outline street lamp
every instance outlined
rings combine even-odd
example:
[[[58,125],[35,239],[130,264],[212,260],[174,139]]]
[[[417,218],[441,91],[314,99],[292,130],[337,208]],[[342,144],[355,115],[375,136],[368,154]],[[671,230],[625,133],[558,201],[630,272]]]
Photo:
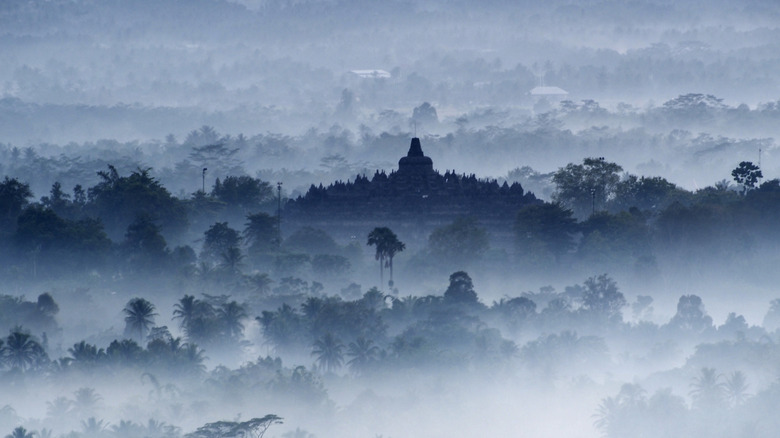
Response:
[[[202,191],[204,194],[205,196],[205,177],[207,170],[208,169],[204,167],[202,170]]]
[[[277,182],[278,199],[277,220],[278,243],[280,247],[281,245],[282,236],[281,231],[281,192],[282,182]]]
[[[592,188],[590,191],[592,198],[592,215],[596,214],[595,213],[595,200],[596,192],[595,188]]]

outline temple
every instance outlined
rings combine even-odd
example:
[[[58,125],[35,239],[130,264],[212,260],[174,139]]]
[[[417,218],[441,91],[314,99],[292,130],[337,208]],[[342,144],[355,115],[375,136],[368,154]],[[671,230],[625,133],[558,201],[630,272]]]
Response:
[[[539,202],[533,194],[525,191],[518,183],[499,185],[495,179],[479,179],[474,175],[457,174],[447,171],[443,175],[434,169],[433,160],[425,155],[419,138],[412,138],[408,153],[398,161],[398,169],[388,174],[379,170],[370,179],[364,175],[359,175],[351,182],[337,181],[327,187],[312,185],[306,194],[288,202],[284,212],[289,222],[298,226],[306,225],[329,229],[340,235],[339,230],[351,235],[363,235],[375,226],[388,226],[425,236],[434,228],[450,222],[458,217],[467,216],[476,217],[486,227],[492,228],[511,229],[518,210],[527,205]]]

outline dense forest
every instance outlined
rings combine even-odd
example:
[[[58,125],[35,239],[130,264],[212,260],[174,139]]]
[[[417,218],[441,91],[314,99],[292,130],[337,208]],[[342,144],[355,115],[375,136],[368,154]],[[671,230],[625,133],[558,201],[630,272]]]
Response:
[[[780,232],[780,162],[777,158],[780,110],[780,4],[773,0],[613,0],[485,1],[441,0],[10,0],[0,2],[0,436],[14,438],[295,438],[432,436],[671,437],[778,437],[780,330]],[[439,198],[434,221],[414,209],[430,194],[408,182],[382,186],[396,201],[363,196],[398,173],[412,138],[419,138],[444,190],[462,197]]]

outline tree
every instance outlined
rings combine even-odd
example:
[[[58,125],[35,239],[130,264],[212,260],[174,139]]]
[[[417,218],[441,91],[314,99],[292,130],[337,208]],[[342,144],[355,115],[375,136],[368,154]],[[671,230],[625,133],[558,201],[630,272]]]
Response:
[[[619,172],[623,171],[622,167],[615,163],[611,163],[601,158],[587,158],[583,160],[583,164],[569,164],[564,168],[560,168],[553,176],[553,182],[556,186],[556,190],[553,196],[553,200],[573,211],[578,218],[585,218],[597,209],[605,209],[607,204],[614,196],[616,188],[620,180]]]
[[[239,274],[242,267],[244,266],[243,261],[245,257],[241,252],[241,250],[237,247],[231,247],[221,254],[222,260],[220,266],[225,272],[231,275],[235,275]]]
[[[33,196],[32,192],[28,184],[20,182],[19,179],[6,177],[0,184],[0,229],[2,233],[6,232],[11,233],[16,228],[17,218],[28,203],[28,199]]]
[[[336,254],[339,249],[335,241],[328,233],[323,230],[310,227],[302,227],[289,236],[284,242],[284,247],[291,251],[296,251],[305,252],[311,254]]]
[[[684,295],[679,298],[676,313],[669,322],[667,327],[679,330],[690,331],[700,333],[712,329],[712,318],[706,312],[701,298],[695,295]]]
[[[575,246],[573,236],[577,229],[576,221],[572,216],[572,211],[564,208],[559,203],[545,203],[531,205],[523,208],[518,213],[515,225],[515,232],[518,248],[523,259],[528,259],[532,256],[539,254],[548,254],[557,261]]]
[[[345,257],[337,255],[319,254],[313,257],[311,261],[312,270],[315,274],[325,276],[336,276],[345,274],[350,270],[351,266],[349,260]]]
[[[405,244],[401,242],[393,231],[386,227],[377,227],[368,234],[367,246],[376,246],[375,259],[379,261],[380,265],[380,285],[383,285],[383,270],[386,266],[390,268],[390,286],[392,287],[393,279],[393,265],[392,261],[395,255],[405,249]]]
[[[113,239],[118,240],[131,222],[140,215],[146,215],[159,222],[161,229],[167,232],[178,233],[187,225],[187,219],[185,206],[183,202],[172,196],[162,184],[150,175],[151,169],[138,169],[126,177],[120,176],[115,167],[109,165],[108,171],[97,172],[102,181],[88,189],[88,201],[86,211],[100,218],[105,225],[108,235]]]
[[[348,345],[347,355],[352,358],[347,363],[351,371],[357,375],[364,373],[377,359],[379,354],[379,348],[374,344],[372,340],[360,337]]]
[[[160,232],[160,228],[148,214],[139,214],[136,218],[127,228],[123,245],[124,250],[127,252],[130,264],[140,271],[159,270],[165,259],[168,254],[167,244],[165,239]]]
[[[723,382],[721,382],[721,375],[716,373],[716,369],[705,367],[701,369],[699,376],[695,377],[692,382],[690,394],[693,399],[693,406],[708,411],[721,405],[724,400],[725,390]]]
[[[735,182],[743,186],[742,194],[744,195],[748,191],[754,189],[758,180],[764,177],[759,167],[751,162],[747,161],[740,162],[738,167],[732,170],[731,174],[735,181]]]
[[[667,207],[677,197],[682,196],[685,192],[674,184],[661,177],[638,177],[634,175],[628,175],[616,185],[614,197],[609,203],[609,210],[615,212],[624,211],[628,211],[631,207],[635,207],[643,211],[660,211]]]
[[[184,436],[187,438],[216,438],[231,437],[254,438],[262,438],[270,426],[282,423],[282,418],[272,414],[259,418],[253,418],[245,422],[229,421],[220,421],[206,424],[195,431]]]
[[[154,305],[148,301],[142,298],[132,298],[127,304],[123,310],[125,315],[125,319],[127,330],[136,331],[139,335],[139,342],[143,342],[145,334],[154,323],[154,316],[157,316]]]
[[[34,434],[33,432],[29,432],[23,427],[19,426],[13,430],[11,434],[5,436],[7,437],[4,438],[34,438]]]
[[[724,385],[725,397],[732,407],[737,407],[742,405],[748,398],[747,390],[749,385],[747,384],[745,374],[740,371],[735,371],[729,375]]]
[[[48,361],[48,357],[43,347],[32,335],[23,331],[20,327],[15,327],[11,332],[5,341],[5,345],[0,356],[4,356],[5,363],[9,366],[24,371],[38,367]]]
[[[330,333],[326,333],[323,337],[319,338],[314,343],[313,349],[311,354],[316,357],[317,365],[329,372],[333,372],[342,366],[343,360],[343,351],[344,345]]]
[[[478,298],[473,286],[472,278],[465,272],[461,270],[450,275],[449,280],[449,285],[444,294],[445,301],[450,303],[465,304],[474,304],[478,302]]]
[[[270,252],[276,248],[280,239],[277,219],[265,213],[259,213],[251,214],[246,217],[247,221],[244,230],[244,238],[249,247],[248,251],[251,256]]]
[[[240,245],[241,239],[238,231],[229,227],[227,222],[217,222],[204,232],[204,241],[200,257],[204,260],[211,263],[216,263],[220,261],[223,254],[226,254],[230,248],[236,248]]]
[[[248,282],[253,288],[256,292],[262,295],[267,294],[270,290],[270,286],[273,281],[267,273],[255,273],[247,278]]]
[[[462,268],[476,260],[480,259],[489,248],[489,241],[486,230],[479,226],[478,219],[463,217],[454,220],[451,224],[435,229],[428,238],[428,245],[432,256],[451,267]]]
[[[232,209],[239,209],[245,212],[253,211],[257,211],[262,203],[273,197],[273,191],[269,183],[256,178],[243,175],[244,176],[227,176],[220,182],[218,178],[212,190],[212,195]]]
[[[184,330],[184,334],[188,334],[193,320],[198,316],[200,302],[193,295],[185,295],[174,306],[173,319],[180,319],[180,327]]]
[[[235,301],[231,301],[223,304],[217,311],[217,316],[221,322],[227,336],[237,341],[241,336],[243,332],[244,326],[241,321],[247,317],[246,307]]]
[[[582,298],[583,302],[583,309],[604,317],[609,320],[619,320],[622,318],[621,309],[627,305],[624,295],[618,290],[617,283],[606,274],[599,275],[601,276],[588,278],[585,282],[585,291]]]

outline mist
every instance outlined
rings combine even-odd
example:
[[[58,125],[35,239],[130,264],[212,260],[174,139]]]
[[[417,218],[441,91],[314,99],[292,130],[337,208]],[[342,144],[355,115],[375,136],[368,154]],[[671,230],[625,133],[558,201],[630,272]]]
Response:
[[[780,5],[772,1],[533,1],[179,0],[10,0],[0,4],[0,437],[125,438],[496,436],[605,437],[774,437],[778,435],[780,329],[779,256],[780,130]]]

